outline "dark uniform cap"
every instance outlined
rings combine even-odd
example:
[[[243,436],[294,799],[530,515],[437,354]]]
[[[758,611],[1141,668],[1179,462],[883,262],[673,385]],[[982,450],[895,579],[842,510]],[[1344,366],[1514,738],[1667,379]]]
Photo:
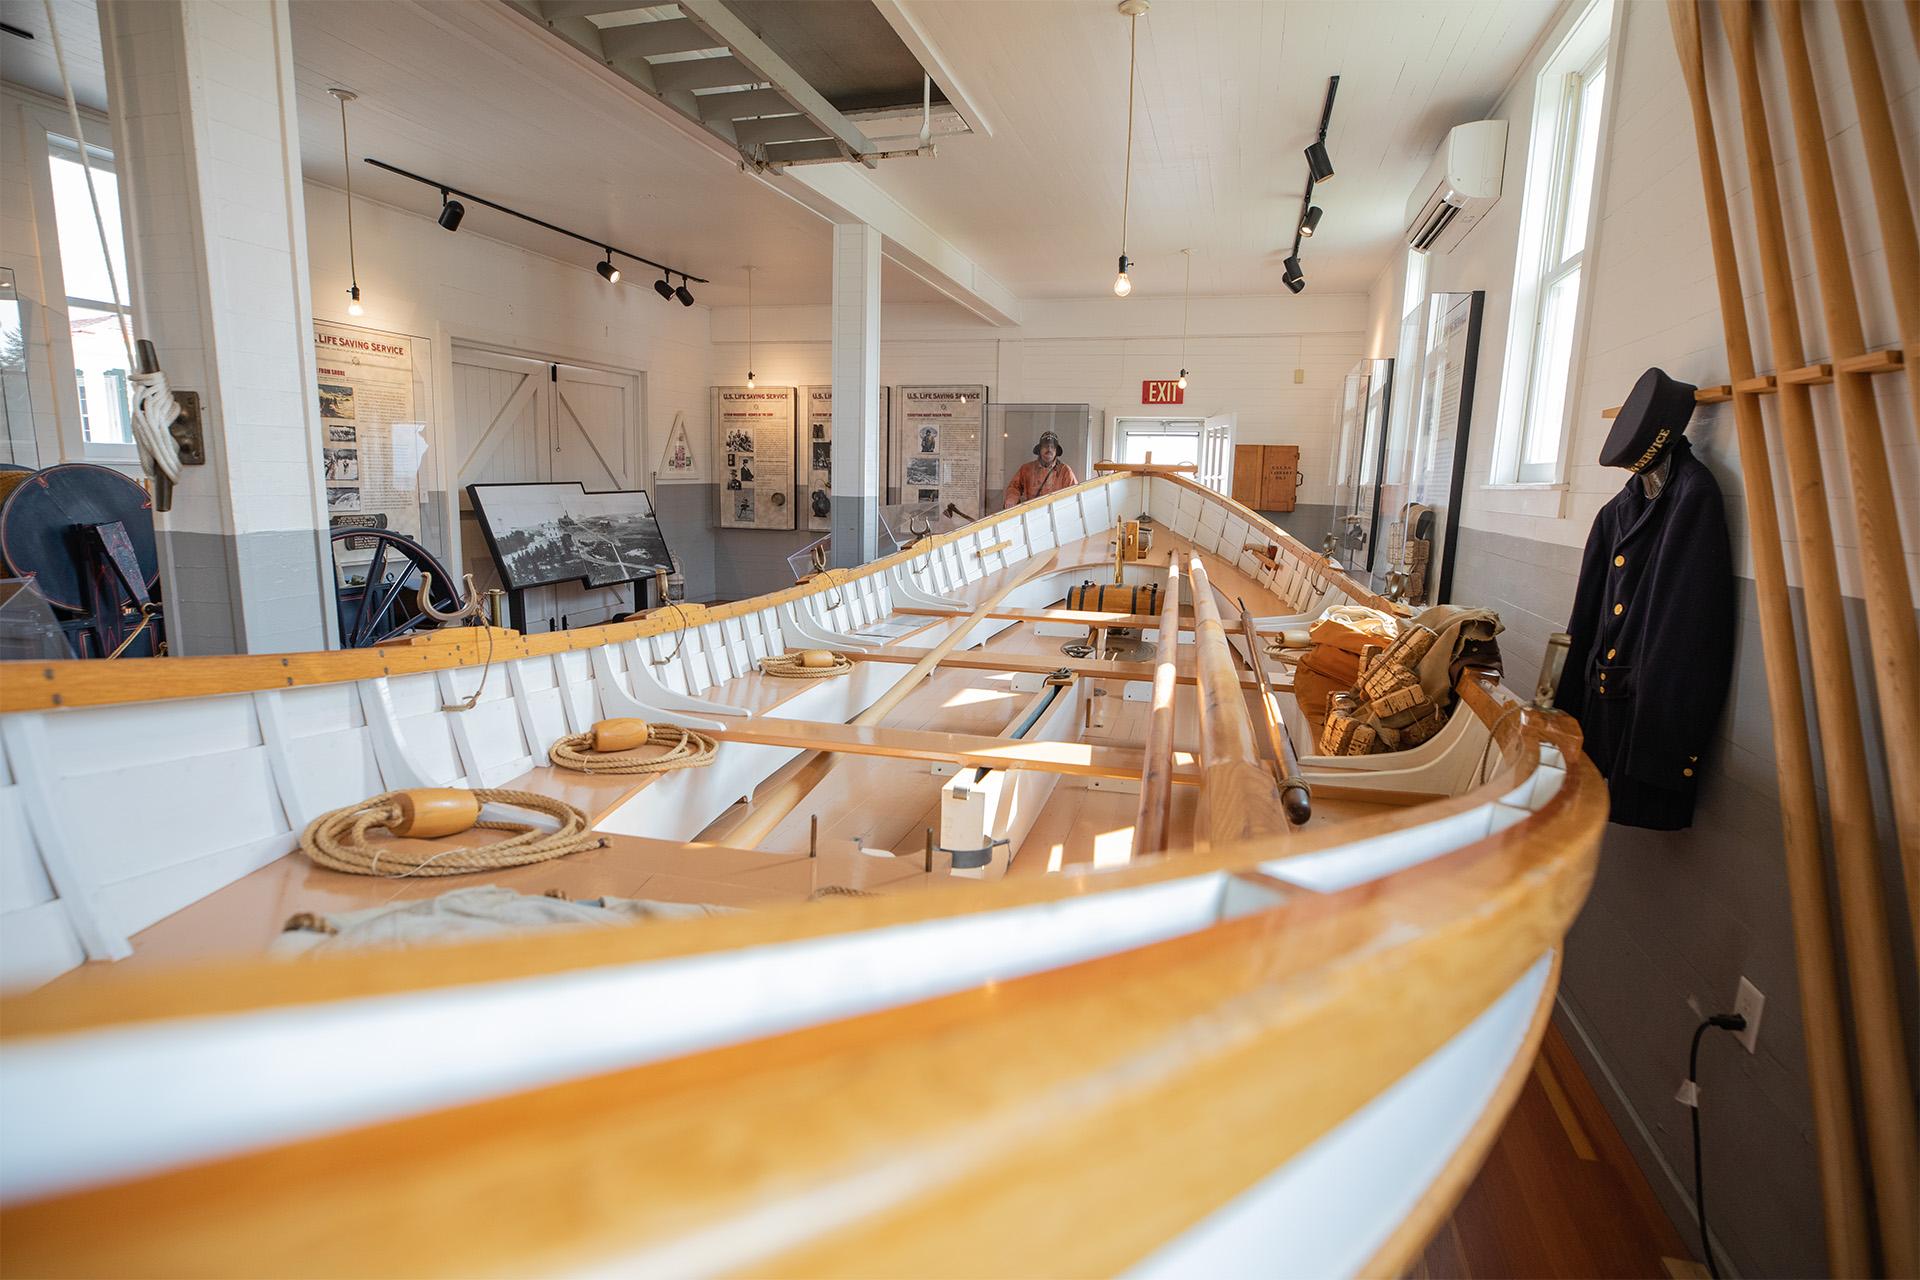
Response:
[[[1636,383],[1617,416],[1600,455],[1600,464],[1640,472],[1653,463],[1667,447],[1684,432],[1694,409],[1696,387],[1674,380],[1656,367],[1645,372]]]

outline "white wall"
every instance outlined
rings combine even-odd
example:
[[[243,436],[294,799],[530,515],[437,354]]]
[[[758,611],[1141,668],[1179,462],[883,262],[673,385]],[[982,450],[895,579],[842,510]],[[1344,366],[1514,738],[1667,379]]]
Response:
[[[1240,442],[1300,444],[1306,481],[1298,500],[1304,504],[1330,502],[1328,476],[1337,439],[1337,411],[1343,379],[1362,355],[1368,301],[1363,295],[1281,297],[1194,298],[1185,361],[1192,374],[1184,406],[1143,406],[1141,381],[1176,376],[1182,364],[1180,299],[1029,300],[1021,327],[991,328],[944,306],[899,305],[883,309],[880,376],[883,383],[982,383],[994,402],[1087,402],[1110,423],[1115,416],[1176,417],[1236,413]],[[758,308],[754,313],[754,369],[760,382],[777,385],[825,384],[830,379],[827,307]],[[715,378],[734,383],[746,374],[746,312],[740,308],[720,308],[713,315]]]
[[[1510,315],[1529,133],[1539,65],[1570,26],[1578,6],[1564,13],[1489,117],[1509,122],[1507,167],[1502,199],[1453,251],[1430,258],[1429,291],[1487,291],[1463,524],[1568,547],[1582,545],[1597,510],[1620,490],[1626,474],[1596,462],[1611,423],[1600,412],[1621,402],[1640,373],[1654,365],[1698,386],[1729,380],[1688,100],[1663,7],[1621,1],[1617,6],[1610,60],[1609,113],[1584,280],[1590,297],[1574,366],[1563,484],[1545,492],[1489,484],[1509,325],[1532,320]],[[1822,104],[1870,348],[1898,345],[1897,327],[1850,95],[1830,88],[1849,83],[1837,23],[1827,5],[1805,9],[1817,80],[1829,90]],[[1748,292],[1761,293],[1732,71],[1710,22],[1707,44],[1726,179]],[[1908,174],[1920,173],[1920,69],[1912,56],[1912,41],[1895,6],[1870,6]],[[1876,380],[1888,440],[1902,442],[1890,458],[1902,497],[1911,575],[1920,578],[1920,453],[1899,375]],[[1701,406],[1688,435],[1724,480],[1741,573],[1750,575],[1729,406]],[[1797,198],[1784,206],[1808,362],[1826,356],[1805,213]],[[1836,430],[1827,432],[1826,476],[1847,594],[1861,594],[1857,547],[1845,461]],[[1385,266],[1369,301],[1369,354],[1394,355],[1402,263]],[[1777,73],[1766,76],[1777,164],[1790,191],[1799,184],[1784,84]],[[1760,297],[1751,297],[1755,358],[1761,373],[1775,369]],[[1780,65],[1772,24],[1761,21],[1763,69]],[[1834,413],[1830,387],[1814,390],[1818,413]]]
[[[464,229],[449,234],[431,217],[355,197],[355,250],[365,316],[347,317],[349,274],[344,195],[336,189],[308,182],[305,207],[315,318],[424,337],[432,341],[435,429],[444,461],[453,438],[450,354],[455,342],[643,375],[645,487],[649,488],[676,413],[682,413],[693,439],[704,442],[710,429],[709,309],[662,302],[644,276],[610,287],[594,272],[591,256],[561,262]],[[686,561],[690,580],[707,571],[712,545],[703,525],[658,494],[672,544]],[[451,468],[438,472],[451,484]]]

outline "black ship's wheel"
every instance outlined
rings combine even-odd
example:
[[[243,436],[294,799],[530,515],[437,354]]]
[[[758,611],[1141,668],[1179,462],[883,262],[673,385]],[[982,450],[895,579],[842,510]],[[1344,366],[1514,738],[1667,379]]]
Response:
[[[422,544],[390,531],[338,527],[331,535],[336,571],[336,595],[342,648],[373,647],[414,631],[432,629],[437,621],[421,608],[417,598],[424,574],[432,579],[428,602],[440,613],[458,613],[465,603],[453,577]],[[370,540],[373,554],[363,570],[339,564],[342,550],[364,550]],[[347,572],[356,575],[357,581],[346,578]]]

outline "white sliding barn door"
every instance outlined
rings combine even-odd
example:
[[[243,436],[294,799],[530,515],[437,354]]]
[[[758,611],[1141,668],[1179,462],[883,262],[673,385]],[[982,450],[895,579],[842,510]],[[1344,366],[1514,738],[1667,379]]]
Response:
[[[578,481],[589,491],[636,487],[640,469],[638,378],[457,346],[453,353],[454,399],[463,571],[472,574],[479,590],[502,585],[466,491],[467,484]],[[586,626],[628,613],[633,602],[630,587],[591,590],[574,583],[528,590],[525,601],[527,628],[536,633],[558,625]]]

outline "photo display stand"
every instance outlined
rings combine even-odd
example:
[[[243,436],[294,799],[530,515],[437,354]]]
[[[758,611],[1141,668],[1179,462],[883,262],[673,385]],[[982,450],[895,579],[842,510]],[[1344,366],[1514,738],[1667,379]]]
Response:
[[[833,435],[833,394],[831,385],[817,385],[806,388],[806,430],[800,468],[803,479],[803,514],[809,531],[826,532],[832,529],[832,510],[831,462]],[[891,438],[891,388],[883,385],[880,389],[881,474],[883,485],[890,472],[888,461]]]
[[[982,517],[985,496],[987,392],[985,385],[901,386],[899,387],[889,484],[900,505],[930,516],[944,511],[950,503],[972,519]]]
[[[656,570],[676,571],[649,495],[643,490],[587,491],[578,481],[541,483],[475,483],[466,488],[509,599],[512,627],[524,633],[526,625],[525,592],[532,588],[578,581],[590,587],[602,588],[631,583],[635,586],[635,611],[644,605],[642,583],[653,578]]]

